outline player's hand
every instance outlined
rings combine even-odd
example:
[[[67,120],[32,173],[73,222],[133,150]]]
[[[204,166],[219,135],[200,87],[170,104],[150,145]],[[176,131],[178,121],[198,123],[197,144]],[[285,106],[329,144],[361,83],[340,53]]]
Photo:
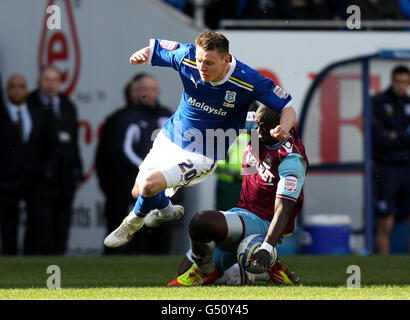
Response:
[[[289,136],[289,132],[281,127],[281,125],[279,125],[272,129],[270,131],[271,136],[279,141],[283,141],[287,139]]]
[[[149,56],[149,47],[147,53],[147,48],[144,48],[134,53],[130,58],[130,63],[134,65],[143,64],[147,62],[148,62]]]
[[[264,249],[261,249],[256,252],[250,257],[249,261],[257,267],[262,271],[269,271],[270,267],[271,257],[269,251],[268,251]]]

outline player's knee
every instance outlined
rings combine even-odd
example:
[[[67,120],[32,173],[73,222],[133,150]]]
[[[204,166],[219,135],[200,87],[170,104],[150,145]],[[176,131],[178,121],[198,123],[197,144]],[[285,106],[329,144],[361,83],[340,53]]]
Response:
[[[139,186],[136,184],[135,184],[131,192],[132,195],[135,200],[138,199],[139,195]]]
[[[209,211],[198,211],[193,217],[190,222],[189,228],[189,232],[190,236],[194,239],[201,239],[205,237],[212,232],[214,225],[214,224],[213,220]]]
[[[209,223],[206,211],[198,211],[192,218],[189,224],[189,233],[191,237],[196,238],[201,237],[206,231],[208,227],[209,229]]]
[[[161,191],[167,188],[167,183],[162,173],[158,171],[157,171],[148,175],[144,180],[139,186],[139,193],[143,195],[145,197],[150,197],[154,196],[160,192]]]
[[[154,180],[148,179],[146,180],[145,180],[141,187],[139,191],[144,197],[150,197],[156,195],[160,190],[157,183]]]

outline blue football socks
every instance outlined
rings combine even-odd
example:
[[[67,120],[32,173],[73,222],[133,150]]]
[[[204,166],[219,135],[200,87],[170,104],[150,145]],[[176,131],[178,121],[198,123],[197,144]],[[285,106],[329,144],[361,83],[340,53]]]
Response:
[[[170,202],[169,198],[165,195],[165,190],[160,191],[158,194],[151,197],[146,197],[144,196],[140,193],[134,207],[134,213],[139,217],[144,217],[152,210],[158,208],[156,209],[161,209],[166,207],[169,203]]]

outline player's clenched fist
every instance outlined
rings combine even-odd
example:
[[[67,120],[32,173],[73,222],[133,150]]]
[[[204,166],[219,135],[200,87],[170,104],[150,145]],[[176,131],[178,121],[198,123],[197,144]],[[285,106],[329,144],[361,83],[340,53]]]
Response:
[[[149,47],[146,47],[134,53],[130,58],[130,63],[134,65],[143,64],[148,62],[149,56]]]
[[[278,141],[282,141],[286,140],[289,136],[289,135],[288,131],[282,128],[280,124],[273,129],[270,130],[270,132],[271,136],[278,140]]]

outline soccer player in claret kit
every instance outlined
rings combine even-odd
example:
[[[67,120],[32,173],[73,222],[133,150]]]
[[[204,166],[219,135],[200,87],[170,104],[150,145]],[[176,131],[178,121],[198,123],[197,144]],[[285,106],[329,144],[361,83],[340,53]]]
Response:
[[[154,66],[171,67],[178,71],[183,84],[184,90],[177,110],[164,125],[154,142],[151,150],[142,163],[132,191],[133,196],[137,200],[135,206],[119,227],[109,234],[103,242],[109,247],[117,247],[126,243],[144,224],[149,227],[154,227],[168,221],[180,219],[184,214],[184,207],[177,205],[173,205],[169,199],[180,187],[191,186],[202,181],[215,171],[217,160],[224,159],[228,148],[235,140],[230,138],[227,144],[225,135],[219,140],[221,133],[234,132],[234,139],[244,126],[249,105],[254,101],[259,101],[280,114],[280,123],[269,133],[279,141],[287,139],[297,115],[292,107],[292,97],[271,80],[264,77],[255,70],[237,60],[229,51],[229,42],[221,33],[206,30],[195,39],[195,45],[151,38],[149,45],[134,53],[130,58],[130,63],[136,65],[149,63]]]
[[[224,212],[215,210],[200,211],[191,219],[189,229],[191,248],[182,262],[179,269],[179,276],[168,284],[172,286],[204,285],[209,283],[220,284],[244,284],[258,280],[270,281],[276,284],[300,284],[299,279],[278,260],[271,267],[271,256],[274,249],[282,237],[291,236],[295,227],[295,219],[301,210],[303,202],[303,186],[308,167],[308,161],[303,143],[298,137],[295,129],[291,130],[290,135],[286,140],[281,142],[271,136],[269,132],[279,123],[279,118],[275,112],[265,106],[259,106],[254,117],[260,143],[256,145],[250,142],[244,155],[242,165],[244,172],[239,202],[236,207]],[[263,272],[256,274],[245,271],[237,261],[237,247],[241,240],[253,234],[260,234],[265,235],[261,248],[252,255],[250,260]]]

